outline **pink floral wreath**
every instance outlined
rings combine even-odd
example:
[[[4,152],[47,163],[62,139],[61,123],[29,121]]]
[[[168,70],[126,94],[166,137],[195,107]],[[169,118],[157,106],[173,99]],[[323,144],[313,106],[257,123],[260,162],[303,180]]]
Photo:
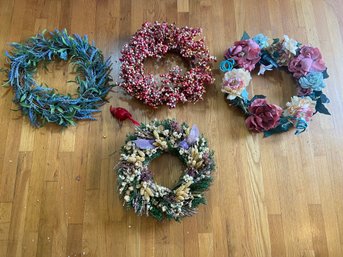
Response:
[[[120,75],[123,81],[120,85],[128,94],[148,105],[155,108],[162,105],[166,105],[170,108],[175,108],[178,102],[195,102],[201,99],[205,91],[205,85],[214,83],[214,78],[211,72],[212,62],[216,59],[210,55],[203,39],[195,40],[194,38],[202,34],[202,30],[198,28],[183,27],[179,28],[174,24],[154,22],[156,23],[145,22],[142,26],[133,36],[128,44],[126,44],[122,50],[121,65],[121,71]],[[162,58],[168,52],[172,52],[178,54],[189,63],[190,69],[182,75],[182,69],[178,66],[173,67],[167,74],[160,74],[161,81],[159,82],[150,74],[145,72],[143,63],[146,58]]]
[[[245,123],[248,129],[253,132],[263,132],[266,137],[274,134],[287,131],[294,126],[296,130],[295,135],[305,131],[312,116],[318,112],[323,114],[330,115],[330,113],[324,105],[330,102],[328,98],[322,91],[326,86],[326,82],[324,80],[328,78],[327,68],[322,57],[320,50],[315,47],[304,45],[285,35],[281,39],[277,38],[272,40],[262,34],[258,34],[251,39],[247,33],[244,33],[242,39],[236,42],[226,51],[225,56],[226,60],[221,63],[220,68],[225,73],[222,86],[222,91],[226,96],[230,104],[237,107],[242,110],[246,117]],[[290,102],[287,103],[285,108],[267,102],[266,97],[262,95],[255,95],[250,100],[246,89],[251,80],[251,73],[257,66],[259,67],[258,75],[263,75],[266,71],[270,71],[276,69],[282,69],[289,73],[294,77],[297,88],[297,95],[292,97]]]

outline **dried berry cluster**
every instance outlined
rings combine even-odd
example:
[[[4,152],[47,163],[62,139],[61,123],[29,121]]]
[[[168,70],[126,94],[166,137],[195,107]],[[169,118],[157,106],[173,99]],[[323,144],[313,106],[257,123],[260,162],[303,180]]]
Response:
[[[198,28],[183,27],[179,28],[174,24],[162,23],[157,22],[153,23],[146,22],[133,36],[128,44],[125,45],[122,51],[121,64],[121,77],[123,81],[121,85],[127,93],[148,105],[152,107],[157,107],[165,104],[170,108],[175,108],[178,102],[195,102],[201,99],[205,91],[205,85],[210,84],[214,82],[214,78],[211,72],[211,63],[216,59],[210,55],[203,38],[196,40],[195,37],[201,35],[202,31]],[[178,66],[173,67],[168,73],[160,74],[161,79],[160,82],[155,79],[152,74],[146,74],[144,68],[144,60],[147,58],[161,58],[169,52],[177,53],[188,62],[190,69],[183,74],[182,69]]]

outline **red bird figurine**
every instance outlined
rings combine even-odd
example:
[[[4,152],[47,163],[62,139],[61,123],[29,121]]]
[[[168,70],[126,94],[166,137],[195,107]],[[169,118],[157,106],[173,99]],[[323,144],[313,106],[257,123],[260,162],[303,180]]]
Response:
[[[132,118],[132,114],[127,110],[124,108],[118,107],[114,107],[110,106],[110,111],[113,117],[122,122],[127,119],[129,119],[134,125],[138,126],[141,124]]]

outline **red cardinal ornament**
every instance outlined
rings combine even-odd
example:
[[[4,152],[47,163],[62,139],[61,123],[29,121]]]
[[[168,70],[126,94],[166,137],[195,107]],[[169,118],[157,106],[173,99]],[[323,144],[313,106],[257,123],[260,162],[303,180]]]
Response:
[[[127,119],[129,119],[134,125],[138,126],[141,124],[132,118],[132,114],[127,110],[124,108],[118,107],[114,107],[110,106],[110,111],[113,117],[122,122]]]

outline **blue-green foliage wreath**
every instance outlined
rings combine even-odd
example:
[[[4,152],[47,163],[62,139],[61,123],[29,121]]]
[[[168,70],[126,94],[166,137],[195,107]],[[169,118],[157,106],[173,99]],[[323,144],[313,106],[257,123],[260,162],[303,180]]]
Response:
[[[106,95],[112,87],[110,74],[112,65],[110,59],[105,60],[101,51],[95,47],[95,43],[89,44],[87,36],[81,37],[76,34],[69,36],[66,30],[61,31],[57,30],[48,33],[47,38],[45,31],[32,37],[22,43],[13,43],[10,45],[14,48],[11,53],[5,52],[9,62],[8,79],[4,85],[12,87],[15,93],[14,102],[18,104],[24,115],[28,115],[30,121],[33,126],[38,127],[43,126],[45,123],[50,122],[63,126],[75,125],[75,120],[94,119],[93,114],[99,112],[98,107],[104,104]],[[70,94],[66,95],[59,94],[55,89],[37,84],[34,78],[39,64],[42,64],[42,68],[47,68],[47,64],[55,59],[68,60],[72,63],[77,74],[74,82],[78,84],[78,96],[73,98]]]

